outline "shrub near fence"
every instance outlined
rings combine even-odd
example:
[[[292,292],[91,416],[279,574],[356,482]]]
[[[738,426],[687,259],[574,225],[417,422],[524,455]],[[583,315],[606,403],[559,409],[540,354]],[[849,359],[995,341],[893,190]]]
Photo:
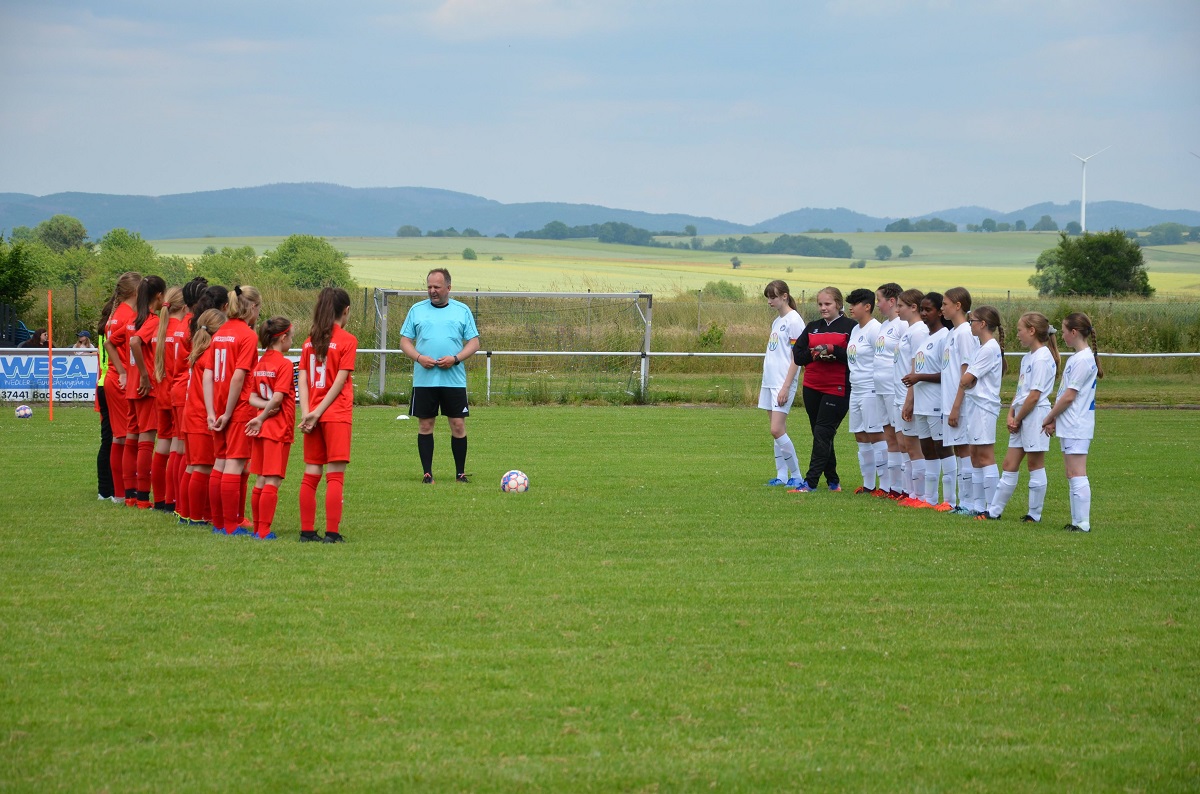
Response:
[[[762,298],[717,302],[690,291],[654,298],[651,350],[656,352],[756,354],[746,358],[652,357],[648,394],[639,393],[637,373],[641,361],[634,357],[493,357],[492,400],[536,402],[702,402],[755,404],[762,353],[773,313]],[[475,308],[485,350],[639,351],[644,327],[634,306],[567,305],[563,299],[526,298],[499,310],[465,292],[453,294]],[[1096,324],[1102,352],[1127,353],[1175,353],[1200,351],[1200,301],[1159,296],[1150,300],[1100,299],[1011,299],[1005,295],[973,295],[975,305],[995,304],[1004,319],[1008,351],[1017,352],[1015,324],[1022,311],[1042,311],[1057,325],[1071,310],[1087,312]],[[380,390],[377,375],[379,356],[362,355],[356,380],[360,402],[407,403],[412,363],[398,353],[387,357],[387,389]],[[55,345],[69,347],[78,328],[93,328],[105,295],[74,294],[69,290],[55,291]],[[316,292],[282,288],[265,288],[263,316],[285,315],[295,322],[298,342],[306,336]],[[1104,368],[1113,375],[1200,374],[1200,358],[1178,359],[1107,359]],[[371,290],[353,291],[349,330],[358,337],[362,350],[375,348],[378,330]],[[472,394],[486,393],[486,358],[480,354],[467,364]],[[409,303],[392,303],[387,340],[389,349],[398,349],[400,324]],[[818,316],[813,292],[800,295],[799,313],[810,321]],[[24,319],[38,326],[45,315],[45,294]]]

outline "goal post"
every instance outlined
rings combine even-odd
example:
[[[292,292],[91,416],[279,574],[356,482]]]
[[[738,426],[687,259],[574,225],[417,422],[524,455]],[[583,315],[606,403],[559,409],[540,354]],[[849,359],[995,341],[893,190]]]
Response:
[[[472,292],[452,293],[451,298],[467,304],[474,313],[482,344],[478,353],[467,362],[468,389],[485,394],[488,401],[499,392],[511,398],[545,402],[619,398],[641,400],[648,391],[652,328],[653,294],[640,292]],[[400,351],[400,331],[409,307],[429,296],[425,290],[378,289],[374,289],[375,335],[375,371],[370,375],[368,388],[381,395],[389,391],[407,391],[394,372],[389,379],[389,365],[400,366],[404,375],[411,373],[411,364]]]

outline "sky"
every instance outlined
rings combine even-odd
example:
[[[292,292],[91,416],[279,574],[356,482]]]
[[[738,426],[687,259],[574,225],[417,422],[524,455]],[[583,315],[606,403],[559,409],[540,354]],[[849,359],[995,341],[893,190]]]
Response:
[[[803,207],[845,207],[876,216],[913,216],[967,204],[1007,212],[1043,201],[1068,202],[1081,196],[1081,157],[1109,147],[1087,165],[1088,201],[1121,200],[1168,209],[1200,209],[1200,130],[1200,4],[1192,0],[736,0],[396,0],[384,1],[230,0],[4,0],[0,5],[0,191],[43,195],[65,191],[159,195],[287,182],[328,182],[354,187],[422,186],[460,191],[504,202],[553,201],[698,215],[752,224]]]

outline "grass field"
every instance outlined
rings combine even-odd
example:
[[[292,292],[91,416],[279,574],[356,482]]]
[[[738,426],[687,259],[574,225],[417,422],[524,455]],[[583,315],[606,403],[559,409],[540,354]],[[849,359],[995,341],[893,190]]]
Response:
[[[847,282],[849,260],[769,255],[738,255],[743,266],[733,271],[729,254],[601,244],[593,240],[554,241],[483,238],[331,238],[333,244],[349,254],[352,273],[362,285],[397,288],[422,288],[427,270],[441,265],[451,269],[458,290],[578,290],[671,293],[702,288],[708,281],[725,279],[758,294],[764,281],[784,277],[797,294]],[[867,259],[867,270],[853,272],[874,284],[894,280],[904,284],[937,285],[968,284],[975,294],[1035,296],[1027,281],[1039,252],[1057,245],[1056,233],[944,234],[940,233],[812,235],[846,239],[854,247],[855,257]],[[1161,293],[1172,295],[1200,295],[1200,243],[1144,250],[1152,285]],[[204,238],[153,241],[160,253],[197,257],[207,246],[250,245],[260,253],[277,245],[282,238]],[[905,243],[915,249],[911,259],[873,260],[875,246],[888,244],[897,254]],[[466,246],[475,249],[479,259],[465,262],[460,255]]]
[[[59,408],[54,423],[0,419],[4,566],[0,584],[0,788],[16,790],[241,791],[352,790],[798,790],[1195,791],[1200,785],[1200,602],[1193,457],[1200,434],[1195,413],[1103,410],[1091,460],[1093,533],[1066,533],[1066,486],[1056,444],[1049,458],[1050,488],[1044,524],[1023,525],[1024,479],[1002,522],[984,523],[907,509],[845,492],[793,496],[760,486],[772,473],[765,417],[753,409],[481,407],[469,421],[471,486],[453,485],[446,433],[439,427],[436,485],[419,484],[413,422],[395,421],[395,409],[359,409],[346,492],[346,545],[296,544],[297,459],[281,494],[276,543],[217,537],[94,499],[95,413]],[[498,492],[499,474],[514,466],[529,472],[534,488],[521,496]],[[845,432],[838,446],[845,484],[855,484],[853,443]],[[792,435],[806,448],[802,417],[793,417]]]

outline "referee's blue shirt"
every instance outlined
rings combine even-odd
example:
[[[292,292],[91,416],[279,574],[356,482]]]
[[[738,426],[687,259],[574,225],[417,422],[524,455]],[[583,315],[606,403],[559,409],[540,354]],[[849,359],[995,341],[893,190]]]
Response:
[[[445,307],[437,308],[427,299],[415,304],[407,313],[400,335],[414,340],[418,354],[436,359],[459,354],[467,341],[479,335],[472,312],[466,304],[450,299]],[[467,387],[465,368],[462,363],[448,369],[426,368],[414,362],[413,387]]]

